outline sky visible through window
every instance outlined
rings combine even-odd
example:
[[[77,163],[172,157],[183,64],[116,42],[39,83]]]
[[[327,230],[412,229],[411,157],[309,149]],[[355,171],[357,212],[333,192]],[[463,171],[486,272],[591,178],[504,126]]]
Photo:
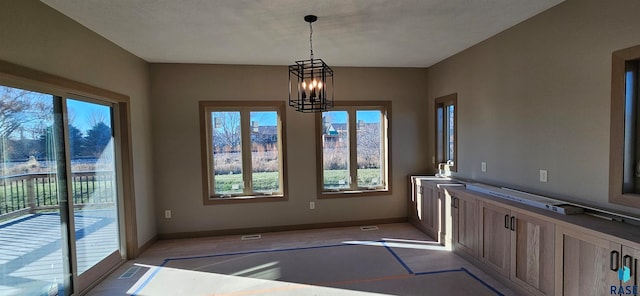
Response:
[[[111,127],[110,111],[108,106],[100,105],[76,100],[70,99],[67,102],[67,106],[69,113],[69,123],[84,132],[92,128],[92,124],[102,121],[107,127]]]
[[[362,120],[366,123],[380,123],[380,111],[378,110],[365,111],[359,110],[357,116],[358,116],[358,120]],[[326,112],[328,117],[331,119],[330,123],[347,123],[347,112],[335,111]]]
[[[251,112],[251,120],[254,121],[258,121],[260,126],[276,126],[277,124],[277,112]]]

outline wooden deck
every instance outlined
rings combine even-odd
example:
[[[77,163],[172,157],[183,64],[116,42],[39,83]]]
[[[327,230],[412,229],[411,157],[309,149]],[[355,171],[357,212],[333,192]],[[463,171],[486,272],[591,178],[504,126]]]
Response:
[[[0,223],[0,271],[2,275],[0,279],[0,295],[47,295],[48,291],[57,289],[57,283],[62,282],[64,261],[61,250],[61,227],[59,213],[47,213],[45,214],[31,214]],[[77,210],[74,216],[75,224],[76,247],[78,259],[78,269],[80,274],[118,248],[117,229],[117,218],[111,210]]]

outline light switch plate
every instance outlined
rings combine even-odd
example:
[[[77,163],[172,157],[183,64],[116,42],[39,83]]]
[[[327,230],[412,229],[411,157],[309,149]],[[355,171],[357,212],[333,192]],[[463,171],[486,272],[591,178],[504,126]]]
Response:
[[[486,172],[487,170],[487,163],[485,162],[481,162],[481,170],[482,172]]]
[[[540,182],[545,182],[545,184],[548,180],[548,174],[547,170],[540,170],[539,173],[539,178]]]

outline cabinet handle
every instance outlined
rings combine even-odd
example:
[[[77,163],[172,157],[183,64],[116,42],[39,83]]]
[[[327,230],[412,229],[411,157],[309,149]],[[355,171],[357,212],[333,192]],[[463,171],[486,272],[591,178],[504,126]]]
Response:
[[[628,267],[630,271],[630,275],[633,275],[634,273],[632,263],[633,263],[633,259],[630,255],[626,255],[624,256],[623,257],[623,266],[624,266]]]
[[[516,220],[515,216],[511,216],[510,221],[510,229],[511,231],[515,231],[515,226],[516,228],[515,222],[516,224]]]
[[[618,271],[619,267],[619,252],[615,250],[612,250],[610,254],[610,269],[613,271]],[[614,253],[615,255],[615,260],[614,257]],[[615,263],[615,268],[614,265],[614,261]]]
[[[504,227],[507,229],[509,229],[510,222],[509,221],[509,215],[507,215],[509,214],[505,215],[504,220]]]
[[[456,208],[455,203],[456,197],[452,197],[451,200],[451,206],[452,208]]]

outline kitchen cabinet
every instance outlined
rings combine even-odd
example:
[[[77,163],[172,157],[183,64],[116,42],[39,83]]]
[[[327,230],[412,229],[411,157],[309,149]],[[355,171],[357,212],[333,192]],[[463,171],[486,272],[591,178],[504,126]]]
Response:
[[[481,228],[479,260],[498,273],[506,277],[531,293],[539,295],[554,295],[554,225],[541,219],[528,215],[523,211],[512,209],[488,202],[480,202],[480,223]]]
[[[560,230],[556,238],[561,251],[558,257],[562,263],[557,266],[558,272],[561,276],[561,280],[556,286],[556,294],[569,296],[576,295],[611,295],[612,286],[617,288],[630,286],[631,292],[638,284],[637,263],[640,258],[640,251],[636,248],[630,247],[618,240],[613,240],[595,233],[588,233],[572,227],[567,227]],[[624,266],[628,267],[631,277],[629,281],[623,283],[618,277],[618,270]]]
[[[619,260],[620,266],[625,266],[629,269],[631,277],[629,281],[625,282],[621,282],[620,285],[628,285],[639,286],[638,265],[640,258],[640,248],[636,248],[630,247],[626,245],[622,245],[621,259]],[[640,292],[640,289],[637,291]]]
[[[451,215],[450,208],[445,205],[450,204],[450,199],[444,188],[452,186],[463,186],[459,183],[445,178],[441,178],[425,176],[411,176],[411,197],[409,203],[409,210],[408,214],[409,220],[412,224],[435,240],[443,244],[451,242],[450,233],[452,232],[446,228],[451,226]]]
[[[478,257],[478,200],[468,193],[462,192],[456,192],[451,194],[452,230],[453,248],[457,251],[463,252],[474,257]]]
[[[511,249],[511,237],[512,229],[515,229],[514,220],[511,215],[510,210],[499,206],[484,202],[480,202],[480,225],[481,227],[480,238],[479,260],[495,270],[499,273],[505,276],[509,276],[510,269]]]
[[[422,219],[422,183],[421,179],[417,176],[411,176],[410,179],[411,193],[409,202],[408,207],[408,217],[410,222],[416,226],[420,224]]]
[[[440,226],[440,191],[437,185],[437,183],[428,181],[422,181],[422,210],[423,216],[421,222],[425,232],[430,236],[436,240],[439,240]]]
[[[639,290],[638,262],[640,258],[640,227],[632,221],[633,217],[590,211],[584,214],[563,215],[494,195],[459,187],[444,189],[451,197],[451,215],[446,215],[452,218],[453,249],[461,255],[501,281],[520,294],[533,295],[630,295]],[[631,276],[625,281],[619,279],[618,272],[626,268]]]
[[[529,214],[525,211],[516,210],[512,210],[510,220],[513,221],[511,229],[511,254],[510,279],[534,294],[543,295],[554,295],[555,279],[554,273],[555,269],[555,224]]]

